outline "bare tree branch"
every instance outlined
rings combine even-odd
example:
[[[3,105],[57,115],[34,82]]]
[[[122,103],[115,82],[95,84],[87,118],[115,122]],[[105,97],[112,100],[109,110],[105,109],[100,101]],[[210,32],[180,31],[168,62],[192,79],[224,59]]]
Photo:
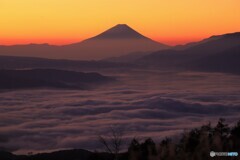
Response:
[[[112,154],[113,154],[113,153],[109,146],[107,141],[103,136],[99,136],[99,140],[101,144],[103,144],[106,149],[106,151]]]
[[[118,158],[118,155],[121,150],[121,146],[123,145],[123,133],[122,131],[118,129],[118,131],[116,128],[110,127],[110,134],[112,135],[108,136],[99,136],[99,139],[100,143],[104,146],[106,151],[112,154],[114,154],[115,158],[115,160],[119,159]]]

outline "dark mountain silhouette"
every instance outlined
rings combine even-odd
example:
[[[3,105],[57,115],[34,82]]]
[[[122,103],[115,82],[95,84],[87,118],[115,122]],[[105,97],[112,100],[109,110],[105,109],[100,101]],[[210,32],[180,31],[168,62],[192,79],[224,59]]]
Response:
[[[236,32],[238,33],[233,33],[217,36],[213,36],[208,39],[205,40],[200,42],[196,45],[195,45],[185,51],[190,52],[194,54],[198,54],[202,56],[214,54],[220,52],[234,47],[240,45],[240,32]]]
[[[8,46],[0,46],[0,55],[17,56],[38,57],[60,59],[64,59],[85,60],[92,60],[101,59],[109,57],[120,56],[128,53],[140,51],[155,51],[168,48],[168,46],[157,42],[150,39],[142,35],[134,30],[128,26],[124,24],[119,24],[100,34],[92,38],[85,40],[81,42],[68,45],[58,46],[43,44],[18,45]]]
[[[98,61],[60,60],[38,58],[20,57],[0,56],[0,69],[37,68],[46,68],[69,69],[80,69],[85,70],[109,68],[113,69],[122,68],[137,67],[167,69],[175,69],[211,71],[233,73],[239,73],[238,64],[239,56],[240,32],[233,33],[211,37],[202,41],[189,44],[179,47],[174,47],[170,49],[161,50],[156,52],[133,52],[119,56],[115,56]],[[75,48],[86,43],[86,46],[93,42],[100,41],[105,43],[111,37],[116,37],[114,42],[127,41],[126,39],[142,40],[149,40],[149,39],[139,34],[125,25],[119,25],[109,30],[88,40],[79,43],[61,47],[54,46],[50,46],[46,44],[38,45],[31,44],[29,49],[28,45],[24,46],[14,46],[17,52],[18,50],[22,50],[22,47],[26,49],[26,53],[30,53],[29,50],[33,49],[40,53],[40,52],[44,53],[45,48],[52,50],[58,49],[60,53],[70,51]],[[100,51],[102,46],[113,46],[111,45],[100,45],[98,49]],[[118,33],[116,30],[123,34],[117,38]],[[74,52],[69,52],[69,56],[73,55]],[[120,51],[122,46],[121,45],[119,49]]]
[[[103,61],[90,61],[70,60],[64,60],[50,59],[31,57],[26,57],[6,56],[0,56],[0,69],[25,69],[42,68],[63,69],[73,70],[77,69],[78,70],[85,71],[90,70],[88,71],[103,69],[114,68],[112,69],[123,68],[127,68],[135,66],[134,64],[124,63],[109,62]]]
[[[27,45],[19,45],[5,46],[1,45],[0,48],[0,55],[13,56],[17,56],[34,57],[38,57],[53,58],[57,58],[57,57],[61,52],[61,48],[60,46],[56,46],[47,44],[31,44]]]
[[[34,69],[30,70],[0,70],[0,89],[12,89],[37,88],[44,88],[48,87],[53,88],[86,89],[88,89],[97,85],[98,84],[109,82],[114,80],[113,78],[109,77],[103,76],[97,73],[86,73],[70,71],[59,70],[51,69]]]
[[[150,39],[144,36],[133,29],[127,25],[125,24],[119,24],[102,33],[94,37],[89,39],[89,40],[104,39],[129,39],[127,38],[134,39],[146,39],[150,40]]]
[[[231,48],[213,55],[207,56],[197,60],[189,64],[188,68],[192,68],[198,70],[215,72],[225,72],[229,73],[240,74],[240,44],[239,46]]]
[[[222,37],[220,36],[210,36],[212,37],[208,38],[202,40],[198,42],[191,42],[184,45],[178,45],[171,48],[177,50],[182,50],[190,48],[198,45],[206,43],[212,41],[216,40]]]
[[[66,46],[65,47],[66,50],[71,51],[68,56],[72,59],[73,57],[82,56],[82,59],[89,59],[86,57],[90,57],[90,59],[100,59],[124,55],[128,53],[142,51],[155,51],[164,49],[168,48],[168,46],[163,44],[161,44],[146,37],[137,32],[128,26],[124,24],[120,24],[115,26],[104,32],[96,36],[78,43],[73,44]],[[82,54],[80,55],[79,56],[77,50],[80,50]]]
[[[196,69],[201,70],[200,66],[205,66],[202,69],[206,71],[211,68],[215,65],[215,71],[219,71],[230,72],[230,66],[234,66],[231,64],[236,64],[236,60],[240,61],[239,57],[240,51],[239,53],[238,47],[240,44],[240,32],[236,32],[238,33],[234,33],[211,37],[202,41],[187,46],[186,49],[171,49],[155,52],[141,58],[137,60],[137,61],[146,66],[151,67],[155,67],[165,69]],[[225,71],[224,67],[229,67]],[[227,62],[225,58],[229,58]],[[233,68],[231,68],[235,70],[234,73],[237,70]]]

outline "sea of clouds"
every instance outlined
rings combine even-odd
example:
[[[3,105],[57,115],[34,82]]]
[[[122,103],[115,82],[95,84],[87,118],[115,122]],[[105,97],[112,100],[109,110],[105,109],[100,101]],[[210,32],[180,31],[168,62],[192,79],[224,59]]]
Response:
[[[108,135],[111,127],[115,127],[123,131],[127,143],[133,137],[144,138],[151,137],[159,141],[166,137],[175,137],[186,130],[206,124],[210,121],[215,125],[216,121],[221,117],[226,118],[230,124],[234,124],[240,118],[240,76],[215,73],[200,73],[186,72],[182,73],[168,72],[150,72],[136,71],[132,73],[123,73],[116,75],[119,82],[90,90],[54,90],[48,89],[30,90],[4,91],[0,92],[0,148],[17,153],[40,152],[63,149],[80,148],[94,150],[101,148],[101,144],[98,141],[98,135]]]

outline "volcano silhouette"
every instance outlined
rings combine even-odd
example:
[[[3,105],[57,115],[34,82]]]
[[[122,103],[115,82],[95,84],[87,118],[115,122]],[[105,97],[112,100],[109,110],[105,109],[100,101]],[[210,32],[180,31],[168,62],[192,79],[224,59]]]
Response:
[[[136,52],[141,51],[139,52],[148,51],[153,51],[160,50],[168,48],[168,46],[164,44],[159,43],[148,38],[139,33],[127,25],[125,24],[119,24],[98,35],[89,39],[83,41],[79,43],[72,44],[68,46],[67,45],[68,50],[72,50],[70,59],[74,59],[75,57],[79,59],[100,59],[104,58],[124,55],[129,53]]]
[[[91,38],[94,39],[126,39],[124,38],[129,39],[127,38],[132,39],[130,38],[135,39],[148,39],[148,38],[139,33],[127,25],[125,24],[119,24],[115,26],[104,32],[100,34],[95,37]]]
[[[119,24],[115,26],[96,36],[80,42],[68,45],[58,46],[54,46],[46,44],[36,44],[24,45],[4,46],[0,46],[0,54],[5,55],[18,56],[37,57],[48,58],[61,59],[84,60],[98,60],[106,58],[111,57],[119,56],[134,52],[143,52],[148,51],[148,52],[160,50],[168,48],[168,46],[164,44],[159,43],[148,38],[144,36],[125,24]]]

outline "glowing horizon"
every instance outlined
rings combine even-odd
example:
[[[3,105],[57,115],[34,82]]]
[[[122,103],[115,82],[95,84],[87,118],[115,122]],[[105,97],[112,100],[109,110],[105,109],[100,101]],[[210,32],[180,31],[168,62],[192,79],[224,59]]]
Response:
[[[231,0],[227,1],[223,0],[195,0],[194,2],[190,0],[173,0],[162,2],[158,0],[144,1],[140,2],[136,0],[129,1],[125,0],[119,1],[102,0],[101,2],[94,0],[85,1],[83,0],[63,0],[60,2],[57,0],[24,0],[20,1],[16,0],[1,0],[0,3],[0,44],[7,45],[37,43],[46,43],[58,45],[68,44],[81,41],[88,38],[95,36],[104,31],[120,23],[125,23],[142,34],[156,41],[170,45],[184,44],[189,42],[198,41],[213,35],[218,35],[240,31],[240,9],[240,0]]]

